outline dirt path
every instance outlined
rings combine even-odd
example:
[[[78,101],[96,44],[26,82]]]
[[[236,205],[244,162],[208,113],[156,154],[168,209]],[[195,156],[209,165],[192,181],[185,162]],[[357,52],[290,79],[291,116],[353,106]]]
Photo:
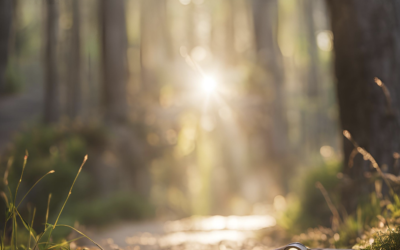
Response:
[[[257,250],[273,248],[280,245],[271,245],[260,241],[259,233],[261,229],[273,228],[275,225],[275,220],[272,216],[264,215],[262,216],[229,216],[193,217],[175,221],[165,222],[153,222],[129,223],[118,225],[99,231],[90,233],[92,238],[106,249],[121,249],[138,250],[143,249],[147,250],[172,249],[180,250],[203,249],[227,250],[230,249],[253,249]]]

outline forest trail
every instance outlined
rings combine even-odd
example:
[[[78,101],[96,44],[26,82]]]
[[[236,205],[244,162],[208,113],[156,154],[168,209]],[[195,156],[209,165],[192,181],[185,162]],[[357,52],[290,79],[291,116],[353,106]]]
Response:
[[[97,242],[106,249],[130,249],[134,250],[147,249],[180,249],[184,250],[194,249],[198,250],[203,249],[227,250],[228,249],[268,249],[273,248],[264,242],[259,242],[258,231],[275,227],[276,221],[274,217],[266,215],[260,216],[219,216],[197,217],[191,217],[179,220],[166,222],[140,222],[136,223],[119,225],[96,232],[92,231],[90,235]],[[273,247],[280,246],[277,241],[275,245]]]
[[[16,132],[20,131],[25,125],[39,118],[41,114],[43,103],[43,88],[39,87],[34,84],[26,87],[23,92],[12,95],[6,96],[0,98],[0,154],[7,148],[7,146],[11,141]]]

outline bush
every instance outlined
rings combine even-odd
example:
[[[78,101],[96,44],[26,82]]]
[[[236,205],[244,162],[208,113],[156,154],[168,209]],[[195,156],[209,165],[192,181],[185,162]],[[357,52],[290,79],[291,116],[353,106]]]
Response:
[[[332,213],[329,208],[320,190],[316,187],[316,183],[320,182],[327,191],[333,203],[338,204],[340,197],[339,193],[340,176],[341,164],[335,160],[331,162],[327,162],[324,166],[317,167],[302,173],[295,179],[291,181],[292,184],[290,188],[292,191],[288,198],[288,207],[284,214],[283,213],[279,221],[281,225],[288,229],[294,233],[299,233],[304,231],[308,228],[320,226],[329,227],[331,226]]]

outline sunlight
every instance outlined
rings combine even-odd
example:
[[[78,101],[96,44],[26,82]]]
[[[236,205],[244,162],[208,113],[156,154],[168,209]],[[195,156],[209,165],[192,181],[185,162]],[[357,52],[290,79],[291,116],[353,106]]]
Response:
[[[180,2],[182,5],[186,5],[190,4],[191,0],[180,0]]]
[[[317,38],[317,44],[320,49],[324,51],[331,51],[333,48],[333,35],[331,31],[327,30],[326,30],[318,33]]]
[[[237,216],[232,215],[230,216],[195,216],[180,220],[174,221],[170,221],[165,224],[165,230],[168,232],[175,232],[192,230],[197,231],[229,230],[237,230],[241,231],[252,230],[258,230],[274,226],[277,224],[275,218],[269,215],[259,215]]]
[[[217,85],[217,84],[214,78],[207,76],[205,76],[202,82],[202,85],[203,91],[207,93],[207,94],[211,94],[211,93],[215,92]]]

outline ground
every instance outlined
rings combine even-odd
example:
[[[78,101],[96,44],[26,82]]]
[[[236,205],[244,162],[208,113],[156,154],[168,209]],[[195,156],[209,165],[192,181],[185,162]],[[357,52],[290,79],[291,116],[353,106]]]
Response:
[[[147,249],[172,249],[176,250],[197,249],[199,250],[204,249],[226,250],[231,249],[251,249],[255,250],[279,248],[280,243],[276,242],[261,240],[259,236],[259,231],[268,228],[272,228],[275,224],[275,220],[272,216],[264,215],[262,216],[227,216],[193,217],[164,223],[155,221],[149,222],[128,223],[116,225],[103,230],[91,231],[91,237],[106,249],[130,249],[134,250]]]

